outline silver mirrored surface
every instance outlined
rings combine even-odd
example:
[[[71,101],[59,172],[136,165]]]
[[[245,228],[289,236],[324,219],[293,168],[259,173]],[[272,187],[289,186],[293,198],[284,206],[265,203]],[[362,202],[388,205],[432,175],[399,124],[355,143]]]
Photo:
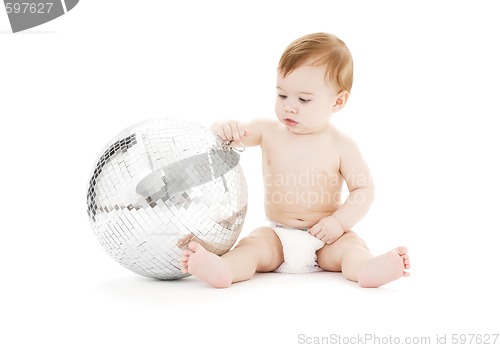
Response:
[[[213,133],[201,125],[177,119],[167,118],[146,121],[125,129],[112,139],[99,156],[92,172],[87,191],[87,210],[92,228],[102,246],[115,260],[128,269],[143,276],[161,279],[178,279],[187,275],[180,272],[179,261],[187,241],[194,238],[202,243],[206,249],[221,256],[234,245],[242,229],[247,208],[247,188],[245,179],[239,164],[239,154],[230,148]]]

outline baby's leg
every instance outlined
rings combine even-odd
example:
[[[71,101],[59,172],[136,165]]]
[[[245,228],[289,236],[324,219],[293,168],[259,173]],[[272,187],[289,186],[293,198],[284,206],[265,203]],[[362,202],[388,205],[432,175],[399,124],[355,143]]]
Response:
[[[269,272],[275,270],[283,261],[283,254],[280,240],[272,229],[265,227],[261,227],[252,232],[248,237],[242,239],[234,249],[220,257],[207,251],[201,244],[195,241],[191,241],[188,245],[188,249],[184,251],[184,256],[181,258],[180,263],[183,272],[189,273],[200,278],[216,288],[223,288],[227,287],[232,283],[250,279],[257,272]]]
[[[350,280],[357,281],[360,286],[365,287],[378,287],[404,276],[410,275],[404,270],[410,268],[409,258],[405,247],[399,247],[379,256],[375,257],[371,254],[367,247],[365,242],[352,232],[347,232],[333,244],[325,246],[317,252],[319,266],[325,270],[332,271],[341,271],[346,278]]]

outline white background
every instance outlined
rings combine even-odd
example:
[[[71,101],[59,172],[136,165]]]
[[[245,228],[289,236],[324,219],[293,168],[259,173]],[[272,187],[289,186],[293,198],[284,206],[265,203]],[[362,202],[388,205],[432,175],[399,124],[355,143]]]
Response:
[[[499,179],[498,150],[500,76],[498,38],[500,27],[495,1],[180,1],[82,0],[72,11],[48,24],[12,35],[6,13],[0,9],[0,118],[1,247],[0,345],[7,347],[89,347],[254,346],[290,347],[300,345],[299,335],[313,336],[372,334],[384,337],[432,337],[446,334],[449,345],[453,334],[500,334],[498,290]],[[220,118],[274,117],[275,69],[283,49],[295,38],[318,30],[336,34],[349,45],[355,60],[355,83],[346,109],[332,118],[333,123],[356,139],[373,172],[378,196],[369,214],[355,227],[377,255],[400,244],[409,246],[413,265],[411,277],[374,290],[361,289],[338,274],[284,275],[266,274],[224,290],[216,290],[191,277],[180,281],[162,282],[141,278],[118,265],[104,252],[93,235],[86,216],[86,185],[95,159],[102,147],[123,128],[148,118],[180,117],[208,125]],[[252,148],[243,153],[242,164],[251,190],[250,203],[243,236],[259,225],[263,217],[259,150]]]

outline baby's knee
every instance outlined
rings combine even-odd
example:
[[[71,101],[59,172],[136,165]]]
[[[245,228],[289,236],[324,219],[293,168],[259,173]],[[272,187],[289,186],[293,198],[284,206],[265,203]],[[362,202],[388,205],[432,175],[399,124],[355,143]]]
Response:
[[[262,245],[265,242],[260,238],[259,237],[252,235],[248,235],[240,240],[237,245],[236,247],[247,246],[253,246],[257,247]]]
[[[355,246],[363,248],[368,249],[367,243],[362,239],[355,233],[351,231],[347,231],[338,241],[350,246]]]
[[[262,272],[268,272],[277,268],[283,261],[283,252],[281,243],[278,237],[273,230],[267,227],[263,227],[255,230],[248,236],[242,239],[235,248],[250,248],[257,256],[258,254],[259,263],[257,271]]]
[[[241,239],[238,245],[248,245],[255,246],[260,248],[267,247],[274,249],[274,247],[278,247],[277,243],[280,243],[279,239],[273,230],[266,227],[262,227],[255,230],[249,235]]]

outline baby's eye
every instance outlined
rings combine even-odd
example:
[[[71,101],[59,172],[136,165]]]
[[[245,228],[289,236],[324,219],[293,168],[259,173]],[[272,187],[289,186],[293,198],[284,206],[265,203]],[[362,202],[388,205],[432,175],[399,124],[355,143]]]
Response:
[[[278,97],[283,100],[287,99],[287,96],[282,94],[279,94]]]
[[[311,99],[299,98],[299,101],[302,103],[306,103],[311,101]]]

